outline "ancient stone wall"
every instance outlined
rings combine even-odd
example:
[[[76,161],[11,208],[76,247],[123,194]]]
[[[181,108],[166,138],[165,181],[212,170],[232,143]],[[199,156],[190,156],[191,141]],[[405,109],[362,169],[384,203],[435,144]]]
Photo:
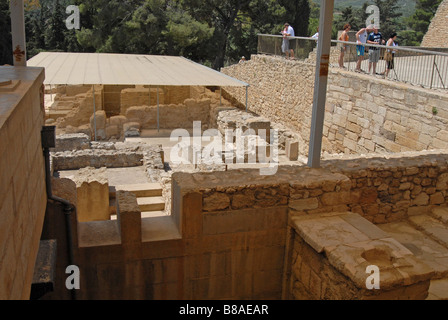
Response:
[[[41,131],[44,124],[43,90],[44,72],[43,68],[32,68],[0,67],[0,78],[21,81],[16,88],[8,92],[6,86],[2,86],[1,101],[2,116],[0,118],[0,259],[0,300],[14,300],[21,299],[28,300],[30,295],[35,263],[38,251],[47,202],[45,179],[45,163],[42,150]]]
[[[330,152],[341,152],[359,154],[374,152],[396,152],[417,150],[444,149],[448,148],[448,133],[446,129],[448,122],[448,94],[435,90],[424,89],[362,75],[354,75],[348,72],[334,70],[329,79],[324,132],[324,149]]]
[[[445,36],[448,32],[448,0],[443,0],[440,4],[438,9],[435,15],[432,20],[427,32],[424,37],[421,44],[422,48],[423,47],[448,48],[448,45],[446,41]]]

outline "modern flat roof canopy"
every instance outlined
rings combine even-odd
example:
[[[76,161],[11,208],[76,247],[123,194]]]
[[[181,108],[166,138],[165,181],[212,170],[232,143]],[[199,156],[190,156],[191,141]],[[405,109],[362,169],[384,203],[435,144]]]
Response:
[[[28,60],[27,65],[31,67],[45,67],[45,79],[44,84],[53,85],[143,85],[166,86],[215,86],[224,87],[229,86],[248,87],[249,84],[197,63],[183,57],[175,56],[148,55],[126,54],[46,52],[42,52]]]

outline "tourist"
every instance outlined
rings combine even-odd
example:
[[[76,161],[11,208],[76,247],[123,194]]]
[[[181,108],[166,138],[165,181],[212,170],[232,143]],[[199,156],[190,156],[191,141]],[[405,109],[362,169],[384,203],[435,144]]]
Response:
[[[286,58],[294,59],[294,53],[293,49],[290,49],[289,37],[293,37],[295,36],[294,29],[288,24],[290,23],[285,23],[284,28],[285,29],[281,32],[283,36],[282,51],[285,55]]]
[[[345,24],[343,28],[343,31],[338,40],[341,41],[347,42],[349,41],[349,37],[348,32],[349,32],[351,28],[350,24]],[[339,67],[341,68],[345,68],[344,65],[344,55],[348,47],[348,45],[346,44],[341,44],[341,50],[339,60]]]
[[[245,57],[246,56],[242,56],[242,57],[239,62],[239,63],[243,63],[247,61]]]
[[[377,74],[376,71],[377,64],[379,60],[380,54],[380,48],[378,47],[370,47],[369,50],[369,75],[372,68],[373,70],[372,74],[374,75]],[[379,27],[375,25],[373,28],[373,32],[368,35],[367,42],[369,44],[378,45],[385,44],[385,40],[384,40],[382,35],[379,31]]]
[[[374,26],[370,25],[365,28],[360,29],[356,34],[356,39],[357,47],[356,45],[358,59],[355,71],[358,72],[363,72],[363,70],[361,70],[361,63],[364,58],[365,50],[365,45],[367,41],[368,34],[373,31],[373,27]]]
[[[394,57],[396,50],[386,49],[385,56],[384,58],[386,62],[386,70],[384,76],[385,77],[387,77],[390,71],[390,70],[394,69]],[[397,38],[397,33],[392,33],[392,34],[386,44],[386,47],[393,47],[397,46],[397,43],[395,42]]]
[[[312,37],[312,38],[317,39],[318,39],[319,35],[319,27],[317,27],[317,31]]]

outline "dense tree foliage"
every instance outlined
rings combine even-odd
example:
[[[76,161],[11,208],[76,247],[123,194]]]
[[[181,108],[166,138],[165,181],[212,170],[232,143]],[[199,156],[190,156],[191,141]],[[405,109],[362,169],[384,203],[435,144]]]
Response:
[[[430,24],[432,18],[435,14],[439,5],[442,0],[417,0],[416,9],[415,13],[405,21],[408,28],[399,33],[400,38],[408,45],[413,46],[419,46],[424,36],[427,31]]]
[[[296,36],[309,36],[315,33],[319,22],[319,3],[311,0],[88,0],[25,0],[25,15],[28,59],[41,51],[104,52],[175,55],[181,55],[193,60],[218,69],[226,64],[238,61],[242,55],[249,57],[251,53],[257,52],[258,34],[262,33],[278,35],[285,22],[289,22],[294,28]],[[333,39],[345,23],[350,23],[353,31],[364,27],[367,16],[366,7],[370,4],[377,4],[381,11],[381,32],[386,36],[393,31],[399,32],[401,44],[419,44],[441,0],[417,0],[416,13],[408,19],[401,18],[400,8],[395,0],[365,0],[363,7],[346,7],[336,14],[333,32]],[[0,0],[0,64],[12,63],[9,4],[9,0]],[[67,5],[78,5],[80,12],[80,30],[68,29],[64,23],[68,16],[66,12]]]
[[[28,59],[42,50],[51,51],[101,52],[181,55],[193,60],[203,63],[218,69],[228,62],[236,61],[243,55],[248,56],[257,50],[257,33],[279,33],[286,20],[296,29],[298,35],[308,35],[309,0],[176,0],[26,0],[26,28]],[[80,8],[80,30],[68,30],[65,25],[68,15],[65,11],[66,7],[73,4]],[[1,40],[1,64],[11,62],[10,32],[3,32]],[[10,30],[8,6],[9,0],[0,0],[0,13],[2,30]]]

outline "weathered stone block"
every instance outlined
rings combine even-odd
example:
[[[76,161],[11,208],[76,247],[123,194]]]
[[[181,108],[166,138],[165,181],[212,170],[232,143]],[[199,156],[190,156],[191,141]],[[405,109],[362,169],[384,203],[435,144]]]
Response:
[[[286,154],[287,158],[291,161],[295,161],[298,159],[299,151],[299,143],[298,141],[294,141],[290,139],[289,138],[286,142],[285,148],[286,150]]]

